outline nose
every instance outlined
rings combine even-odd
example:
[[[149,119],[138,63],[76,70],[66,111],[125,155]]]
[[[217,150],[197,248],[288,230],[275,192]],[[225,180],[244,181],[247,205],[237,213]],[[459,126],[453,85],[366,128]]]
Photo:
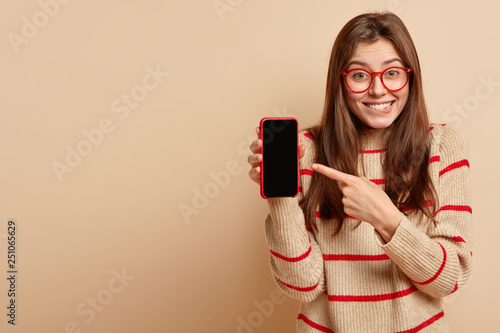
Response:
[[[385,87],[382,83],[380,74],[376,74],[378,75],[374,75],[372,84],[369,90],[369,94],[373,95],[374,96],[382,96],[387,93],[387,91]]]

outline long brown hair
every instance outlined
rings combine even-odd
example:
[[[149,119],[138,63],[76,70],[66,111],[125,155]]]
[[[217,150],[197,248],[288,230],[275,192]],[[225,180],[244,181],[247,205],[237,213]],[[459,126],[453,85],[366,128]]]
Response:
[[[423,93],[419,59],[412,39],[404,24],[398,16],[389,12],[362,14],[351,19],[338,34],[332,49],[329,65],[323,114],[319,123],[307,129],[315,143],[316,162],[320,163],[349,174],[358,175],[358,153],[361,146],[361,122],[350,112],[344,94],[341,72],[345,70],[359,42],[374,42],[384,37],[392,42],[406,67],[412,68],[409,81],[409,94],[407,102],[398,118],[393,123],[386,142],[387,151],[381,163],[385,174],[385,191],[394,204],[407,215],[403,207],[410,207],[430,218],[433,222],[437,222],[433,216],[437,202],[437,195],[428,172],[429,160],[429,123]],[[313,173],[309,189],[299,203],[305,214],[306,226],[318,230],[315,222],[317,206],[322,217],[335,217],[339,223],[335,233],[339,232],[346,217],[342,202],[342,193],[336,182],[318,173]]]

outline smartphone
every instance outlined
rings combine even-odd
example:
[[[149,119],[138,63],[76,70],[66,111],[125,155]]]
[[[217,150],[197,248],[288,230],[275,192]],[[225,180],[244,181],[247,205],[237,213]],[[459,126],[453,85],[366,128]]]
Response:
[[[273,197],[294,197],[298,196],[299,180],[298,134],[298,123],[296,119],[292,117],[266,117],[260,120],[260,138],[263,143],[261,149],[263,158],[260,164],[261,176],[260,182],[261,196],[266,199]]]

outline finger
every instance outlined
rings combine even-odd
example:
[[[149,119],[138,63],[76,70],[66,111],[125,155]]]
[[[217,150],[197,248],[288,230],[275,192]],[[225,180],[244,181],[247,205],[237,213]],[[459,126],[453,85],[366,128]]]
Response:
[[[248,174],[249,174],[250,179],[257,183],[258,184],[260,184],[260,167],[258,166],[251,169],[250,170]]]
[[[251,154],[253,155],[249,155],[247,159],[248,163],[253,167],[259,166],[261,161],[262,161],[262,154]]]
[[[253,141],[250,146],[250,150],[255,154],[260,153],[260,150],[262,146],[262,141],[261,139],[257,139]]]
[[[306,149],[305,145],[302,144],[298,146],[299,158],[299,160],[303,158],[305,155]]]
[[[326,166],[318,163],[313,163],[312,168],[313,170],[322,174],[332,179],[348,184],[351,180],[353,176],[339,171],[335,169]]]
[[[360,177],[358,177],[366,183],[370,185],[376,185],[373,181],[364,176]]]
[[[337,181],[337,183],[341,191],[344,193],[344,189],[348,187],[348,184],[342,181]]]
[[[256,127],[256,129],[255,129],[258,136],[259,138],[260,136],[260,127]]]

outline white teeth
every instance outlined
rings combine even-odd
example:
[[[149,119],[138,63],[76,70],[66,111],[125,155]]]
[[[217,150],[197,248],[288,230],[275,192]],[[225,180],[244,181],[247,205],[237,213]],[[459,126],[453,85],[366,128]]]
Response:
[[[391,106],[392,102],[388,102],[390,103],[380,104],[365,104],[370,108],[376,110],[380,110],[389,108]]]

